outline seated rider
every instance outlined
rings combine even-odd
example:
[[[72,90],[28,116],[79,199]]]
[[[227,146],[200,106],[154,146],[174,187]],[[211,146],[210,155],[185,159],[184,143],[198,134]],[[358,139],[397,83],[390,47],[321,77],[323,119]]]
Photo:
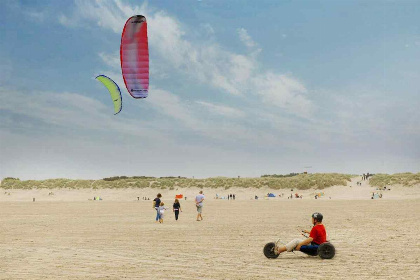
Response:
[[[305,240],[299,239],[295,239],[283,246],[276,249],[276,253],[280,254],[281,253],[286,251],[290,252],[294,250],[300,251],[301,246],[310,244],[313,245],[319,245],[326,242],[326,231],[324,225],[322,224],[323,214],[316,212],[312,214],[312,224],[314,225],[311,231],[304,230],[303,233],[309,233],[309,237]]]

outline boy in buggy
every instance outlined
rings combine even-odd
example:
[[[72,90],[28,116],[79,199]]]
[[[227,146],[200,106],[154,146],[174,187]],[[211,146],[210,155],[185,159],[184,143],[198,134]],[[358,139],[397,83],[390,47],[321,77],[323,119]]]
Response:
[[[300,251],[302,246],[305,246],[304,249],[311,247],[305,245],[314,245],[316,246],[326,242],[326,231],[324,225],[322,224],[323,216],[321,213],[316,212],[312,214],[312,224],[314,225],[311,231],[303,230],[304,233],[309,233],[309,237],[303,240],[301,239],[295,239],[291,241],[283,246],[275,248],[274,252],[278,255],[286,251],[290,252],[294,250]]]

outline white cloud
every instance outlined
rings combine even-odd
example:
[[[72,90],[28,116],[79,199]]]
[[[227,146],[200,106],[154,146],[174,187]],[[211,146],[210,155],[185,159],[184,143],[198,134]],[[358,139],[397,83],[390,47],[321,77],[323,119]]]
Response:
[[[230,94],[240,96],[255,94],[261,97],[266,106],[277,106],[299,116],[308,117],[313,111],[313,104],[306,96],[307,89],[297,80],[292,77],[269,71],[261,71],[257,58],[260,48],[247,55],[243,55],[224,50],[220,45],[209,41],[203,44],[186,39],[188,29],[175,18],[162,11],[152,11],[147,5],[137,6],[132,6],[119,1],[76,1],[78,13],[75,17],[95,21],[97,25],[120,34],[126,19],[134,14],[142,14],[147,17],[148,23],[149,47],[154,50],[151,56],[155,69],[170,69],[182,73],[190,80],[192,79],[204,84],[208,84],[215,88],[220,89]],[[244,28],[239,28],[238,33],[242,41],[250,48],[255,48],[257,45],[252,39]],[[165,76],[165,71],[157,70],[161,78]],[[109,64],[116,65],[117,58],[110,60]],[[103,59],[107,56],[101,53]]]
[[[76,0],[76,4],[78,7],[78,12],[80,13],[80,17],[85,18],[89,18],[95,20],[96,24],[104,28],[108,28],[112,30],[117,33],[120,33],[124,24],[126,19],[134,13],[134,11],[129,15],[126,13],[128,12],[124,7],[119,1],[114,1],[114,3],[110,3],[109,1],[84,1]]]
[[[29,6],[19,2],[23,1],[3,1],[1,2],[2,8],[8,9],[6,8],[8,8],[18,13],[22,16],[26,17],[30,20],[38,22],[43,22],[46,18],[48,15],[47,7],[43,10],[39,9],[34,9],[30,6]]]
[[[310,117],[315,109],[312,104],[305,96],[307,90],[304,85],[297,80],[286,75],[280,75],[268,72],[254,78],[253,81],[255,85],[255,90],[258,95],[260,95],[265,103],[272,104],[286,110],[291,113],[304,117]]]
[[[162,136],[155,131],[148,130],[146,125],[141,125],[136,121],[119,115],[113,116],[113,106],[111,100],[106,105],[95,99],[78,94],[65,92],[61,93],[49,92],[26,92],[15,90],[11,90],[4,88],[0,88],[0,95],[10,101],[0,103],[0,109],[22,116],[25,116],[36,122],[41,122],[45,124],[54,125],[65,128],[78,129],[86,129],[94,131],[100,130],[105,131],[110,130],[131,135],[141,136],[145,138],[159,138]]]
[[[0,54],[0,78],[0,83],[4,84],[7,83],[8,83],[14,79],[11,79],[14,67],[12,61],[9,57],[10,56],[6,55]]]
[[[202,25],[202,26],[204,30],[205,30],[207,34],[211,35],[215,34],[215,31],[211,24],[207,23],[205,24]]]
[[[120,57],[119,53],[111,54],[109,54],[102,52],[98,54],[100,55],[99,56],[105,64],[115,69],[120,69]]]
[[[71,27],[75,25],[74,22],[75,21],[70,20],[67,16],[63,15],[59,15],[58,19],[59,23],[67,27]]]
[[[246,29],[242,28],[238,28],[237,31],[239,35],[240,40],[249,48],[253,48],[254,47],[258,45],[256,44],[248,33]]]
[[[155,163],[157,172],[171,172],[182,162],[192,162],[195,168],[207,170],[220,162],[221,170],[236,170],[224,164],[233,159],[237,160],[237,166],[249,163],[252,170],[264,163],[265,167],[278,169],[283,161],[285,168],[294,168],[308,161],[307,155],[312,154],[314,162],[325,157],[333,169],[345,157],[351,157],[343,163],[348,165],[352,156],[359,157],[353,162],[356,166],[361,165],[358,150],[364,159],[362,164],[369,165],[369,152],[373,158],[392,156],[386,160],[393,161],[392,153],[403,155],[418,159],[419,125],[418,95],[397,95],[388,91],[375,94],[368,92],[358,96],[352,90],[330,93],[324,99],[294,76],[264,68],[258,57],[259,45],[242,27],[234,32],[244,44],[241,52],[228,49],[221,43],[217,43],[217,25],[201,24],[187,26],[173,15],[152,8],[145,4],[138,6],[121,1],[77,1],[77,9],[58,16],[58,20],[63,26],[92,29],[99,25],[103,31],[120,34],[126,19],[134,14],[144,14],[149,21],[151,93],[147,100],[135,101],[127,94],[121,74],[118,49],[107,53],[101,52],[96,55],[104,62],[94,67],[92,75],[104,74],[115,80],[128,98],[123,100],[123,111],[114,117],[112,103],[105,88],[98,81],[91,81],[99,89],[85,94],[66,92],[34,92],[21,90],[0,88],[0,94],[6,102],[0,104],[2,119],[0,126],[2,157],[8,160],[9,170],[21,170],[26,161],[32,161],[24,170],[30,172],[40,165],[38,160],[55,149],[57,157],[46,160],[45,176],[54,175],[54,166],[74,160],[76,169],[90,170],[88,162],[93,154],[98,155],[92,169],[101,168],[108,162],[110,167],[106,172],[115,172],[115,166],[120,166],[119,172],[126,172],[128,164],[132,172],[151,172],[140,167]],[[15,66],[7,55],[2,55],[0,83],[12,84],[11,73]],[[184,85],[193,84],[194,88],[180,95],[175,86],[169,86],[174,81]],[[43,20],[43,14],[25,15],[30,20]],[[76,134],[81,133],[77,139],[63,135],[63,131]],[[201,94],[213,93],[208,102]],[[161,84],[158,77],[168,77]],[[286,39],[288,35],[279,33],[280,38]],[[111,154],[118,163],[108,160]],[[191,91],[198,88],[197,95],[193,96]],[[44,154],[38,146],[46,147]],[[292,114],[303,118],[293,118]],[[335,162],[332,153],[337,157]],[[165,86],[170,90],[161,89]]]
[[[123,97],[123,101],[125,96],[131,98],[131,96],[126,89],[123,77],[121,71],[119,54],[118,53],[110,54],[101,52],[98,55],[105,64],[111,68],[111,70],[103,69],[95,70],[94,77],[95,77],[101,74],[106,76],[112,79],[119,87],[121,91]]]
[[[208,102],[200,101],[196,101],[196,103],[201,105],[207,108],[210,112],[228,117],[239,118],[241,118],[245,116],[244,112],[238,109],[223,105],[219,105]]]
[[[46,16],[46,14],[45,12],[35,11],[25,11],[24,13],[32,19],[39,22],[45,21],[44,20]]]
[[[183,104],[178,96],[167,91],[160,89],[151,87],[149,91],[153,91],[153,95],[151,95],[147,98],[144,101],[152,106],[162,113],[171,117],[175,119],[180,120],[186,125],[191,128],[197,127],[197,121],[192,115],[189,109]]]

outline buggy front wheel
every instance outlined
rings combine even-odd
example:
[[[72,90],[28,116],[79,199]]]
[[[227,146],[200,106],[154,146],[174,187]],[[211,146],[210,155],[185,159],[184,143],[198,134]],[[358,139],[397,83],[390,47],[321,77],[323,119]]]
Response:
[[[275,248],[276,244],[274,242],[270,242],[265,245],[263,250],[264,254],[267,258],[274,259],[278,257],[280,255],[275,253]]]

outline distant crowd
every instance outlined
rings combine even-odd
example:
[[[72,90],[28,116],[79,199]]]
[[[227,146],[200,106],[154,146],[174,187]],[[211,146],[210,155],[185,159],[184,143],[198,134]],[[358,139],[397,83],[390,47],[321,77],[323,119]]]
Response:
[[[225,197],[226,196],[219,196],[219,194],[216,194],[215,199],[221,199],[234,200],[236,199],[236,195],[234,194],[229,194]]]
[[[369,177],[373,175],[369,173],[364,174],[366,173],[363,173],[362,178],[362,180],[368,180]]]

